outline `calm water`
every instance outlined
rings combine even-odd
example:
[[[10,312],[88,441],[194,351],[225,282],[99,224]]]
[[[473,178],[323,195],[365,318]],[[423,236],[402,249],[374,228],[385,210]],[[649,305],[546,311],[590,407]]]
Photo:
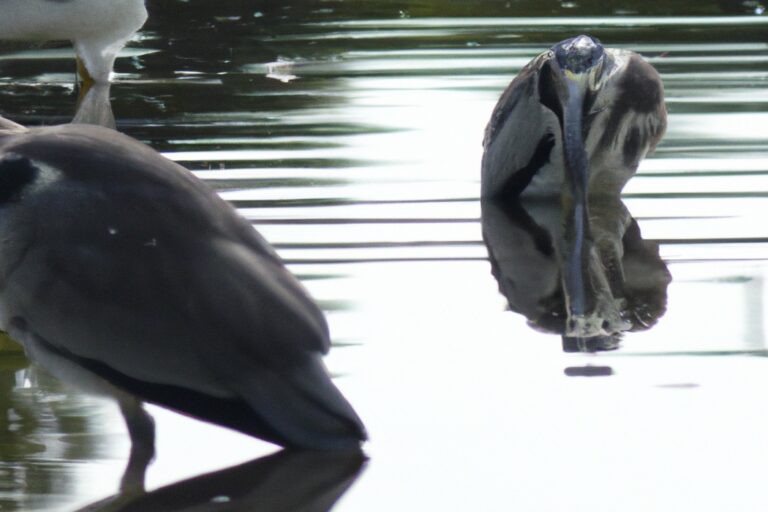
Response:
[[[118,60],[111,96],[118,127],[193,170],[239,208],[274,245],[326,311],[336,345],[327,361],[339,384],[366,422],[371,435],[366,468],[334,507],[336,511],[415,510],[763,510],[768,503],[763,484],[768,465],[768,418],[761,394],[768,385],[766,331],[768,246],[768,21],[759,2],[705,2],[673,9],[666,2],[606,3],[572,2],[456,2],[282,2],[278,5],[170,1],[150,3],[150,20]],[[650,330],[627,334],[619,351],[598,354],[564,354],[559,337],[530,329],[524,317],[509,311],[492,275],[480,221],[479,172],[483,128],[500,93],[525,62],[561,38],[584,32],[643,54],[663,74],[670,116],[667,137],[625,189],[625,204],[648,242],[655,241],[671,275],[665,313]],[[0,355],[0,510],[73,510],[116,493],[129,445],[115,406],[68,389],[12,352]],[[74,67],[68,45],[4,43],[0,46],[0,113],[29,126],[69,122],[75,110]],[[158,456],[147,476],[152,489],[271,453],[275,447],[150,406],[158,424]],[[243,479],[266,496],[289,495],[332,464],[263,459]],[[328,477],[340,494],[353,477],[342,469]],[[266,498],[258,510],[279,510],[277,501]],[[313,504],[318,511],[333,500],[326,493]],[[226,510],[223,497],[211,510]]]

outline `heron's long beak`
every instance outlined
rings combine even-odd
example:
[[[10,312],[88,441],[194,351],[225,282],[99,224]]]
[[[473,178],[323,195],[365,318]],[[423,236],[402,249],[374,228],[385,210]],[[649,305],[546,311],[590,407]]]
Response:
[[[590,312],[592,298],[588,290],[591,285],[588,274],[589,252],[591,248],[587,196],[589,180],[589,161],[585,146],[583,131],[583,110],[586,86],[586,74],[578,75],[566,70],[562,71],[568,97],[563,106],[563,145],[567,187],[566,196],[572,203],[568,209],[570,217],[566,219],[566,233],[568,233],[568,248],[566,252],[566,267],[564,271],[565,286],[568,303],[569,317],[584,316]]]

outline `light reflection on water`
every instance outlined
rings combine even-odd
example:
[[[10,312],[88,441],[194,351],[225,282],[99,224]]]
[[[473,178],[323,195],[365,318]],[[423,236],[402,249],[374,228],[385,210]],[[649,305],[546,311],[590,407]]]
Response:
[[[112,96],[118,127],[198,172],[259,227],[327,311],[336,346],[327,361],[339,385],[365,419],[371,434],[369,467],[335,510],[617,510],[752,510],[768,503],[761,492],[768,446],[761,441],[768,424],[757,399],[768,369],[766,356],[765,319],[768,236],[764,222],[768,189],[768,45],[764,42],[767,18],[513,18],[365,20],[343,18],[308,22],[299,12],[269,26],[243,20],[246,30],[230,30],[227,20],[197,22],[202,28],[214,26],[219,43],[208,56],[188,34],[163,28],[170,18],[154,18],[117,64]],[[589,27],[606,43],[643,52],[663,74],[670,113],[668,136],[626,189],[626,204],[647,239],[659,240],[672,277],[666,314],[651,331],[627,334],[621,351],[595,356],[561,354],[559,338],[529,329],[524,318],[508,311],[491,274],[480,226],[479,167],[483,129],[500,91],[530,58],[553,42]],[[58,399],[69,406],[65,415],[34,405],[47,422],[37,428],[46,451],[5,456],[0,471],[23,471],[24,476],[0,489],[3,510],[67,510],[114,493],[128,448],[116,410],[99,401],[61,390],[55,382],[32,381],[31,389],[8,384],[8,394]],[[30,124],[66,123],[74,113],[70,52],[48,47],[22,50],[0,53],[0,110],[11,119]],[[158,458],[148,473],[151,488],[267,454],[273,447],[152,407],[158,423]],[[611,369],[611,377],[578,378],[565,375],[587,365]],[[68,428],[54,421],[61,416],[80,421]],[[80,450],[55,450],[73,442]]]

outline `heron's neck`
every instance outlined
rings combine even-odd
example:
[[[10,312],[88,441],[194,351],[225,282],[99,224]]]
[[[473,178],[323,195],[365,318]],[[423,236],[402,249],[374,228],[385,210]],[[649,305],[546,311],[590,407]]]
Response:
[[[569,186],[575,202],[585,202],[589,183],[589,159],[585,147],[583,135],[583,113],[584,93],[578,85],[568,82],[568,98],[563,110],[563,119],[564,159]]]
[[[585,282],[589,261],[590,245],[589,238],[589,216],[587,206],[587,196],[589,181],[589,160],[584,144],[582,127],[584,94],[578,85],[567,81],[568,89],[568,98],[563,110],[563,136],[564,160],[567,186],[572,203],[569,209],[569,218],[565,219],[569,247],[566,256],[566,266],[563,277],[568,305],[569,315],[585,315],[590,308],[587,286],[591,283]]]

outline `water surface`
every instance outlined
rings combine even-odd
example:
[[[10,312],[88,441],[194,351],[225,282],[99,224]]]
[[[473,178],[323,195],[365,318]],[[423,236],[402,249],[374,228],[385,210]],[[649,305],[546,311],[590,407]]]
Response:
[[[768,465],[767,418],[759,396],[768,381],[764,284],[768,267],[768,21],[757,2],[702,2],[670,9],[665,1],[616,5],[599,2],[473,2],[471,9],[459,2],[281,3],[276,7],[237,1],[224,8],[205,1],[149,3],[151,19],[117,62],[112,104],[119,128],[193,170],[239,208],[273,244],[328,314],[335,346],[327,360],[336,381],[367,423],[369,465],[333,510],[756,510],[768,505],[762,486]],[[562,353],[559,337],[530,329],[524,317],[509,311],[493,277],[480,225],[479,168],[483,130],[498,95],[526,62],[556,41],[583,31],[641,53],[663,74],[670,117],[667,136],[625,190],[625,202],[646,240],[657,241],[672,278],[667,290],[667,311],[651,330],[627,334],[619,351],[594,355]],[[129,444],[115,407],[66,388],[16,355],[0,359],[4,413],[0,417],[0,510],[72,510],[116,492]],[[69,122],[75,110],[72,52],[60,43],[30,46],[3,43],[0,53],[0,112],[19,123],[39,125]],[[151,489],[275,451],[267,444],[151,407],[158,424],[158,457],[147,475]]]

